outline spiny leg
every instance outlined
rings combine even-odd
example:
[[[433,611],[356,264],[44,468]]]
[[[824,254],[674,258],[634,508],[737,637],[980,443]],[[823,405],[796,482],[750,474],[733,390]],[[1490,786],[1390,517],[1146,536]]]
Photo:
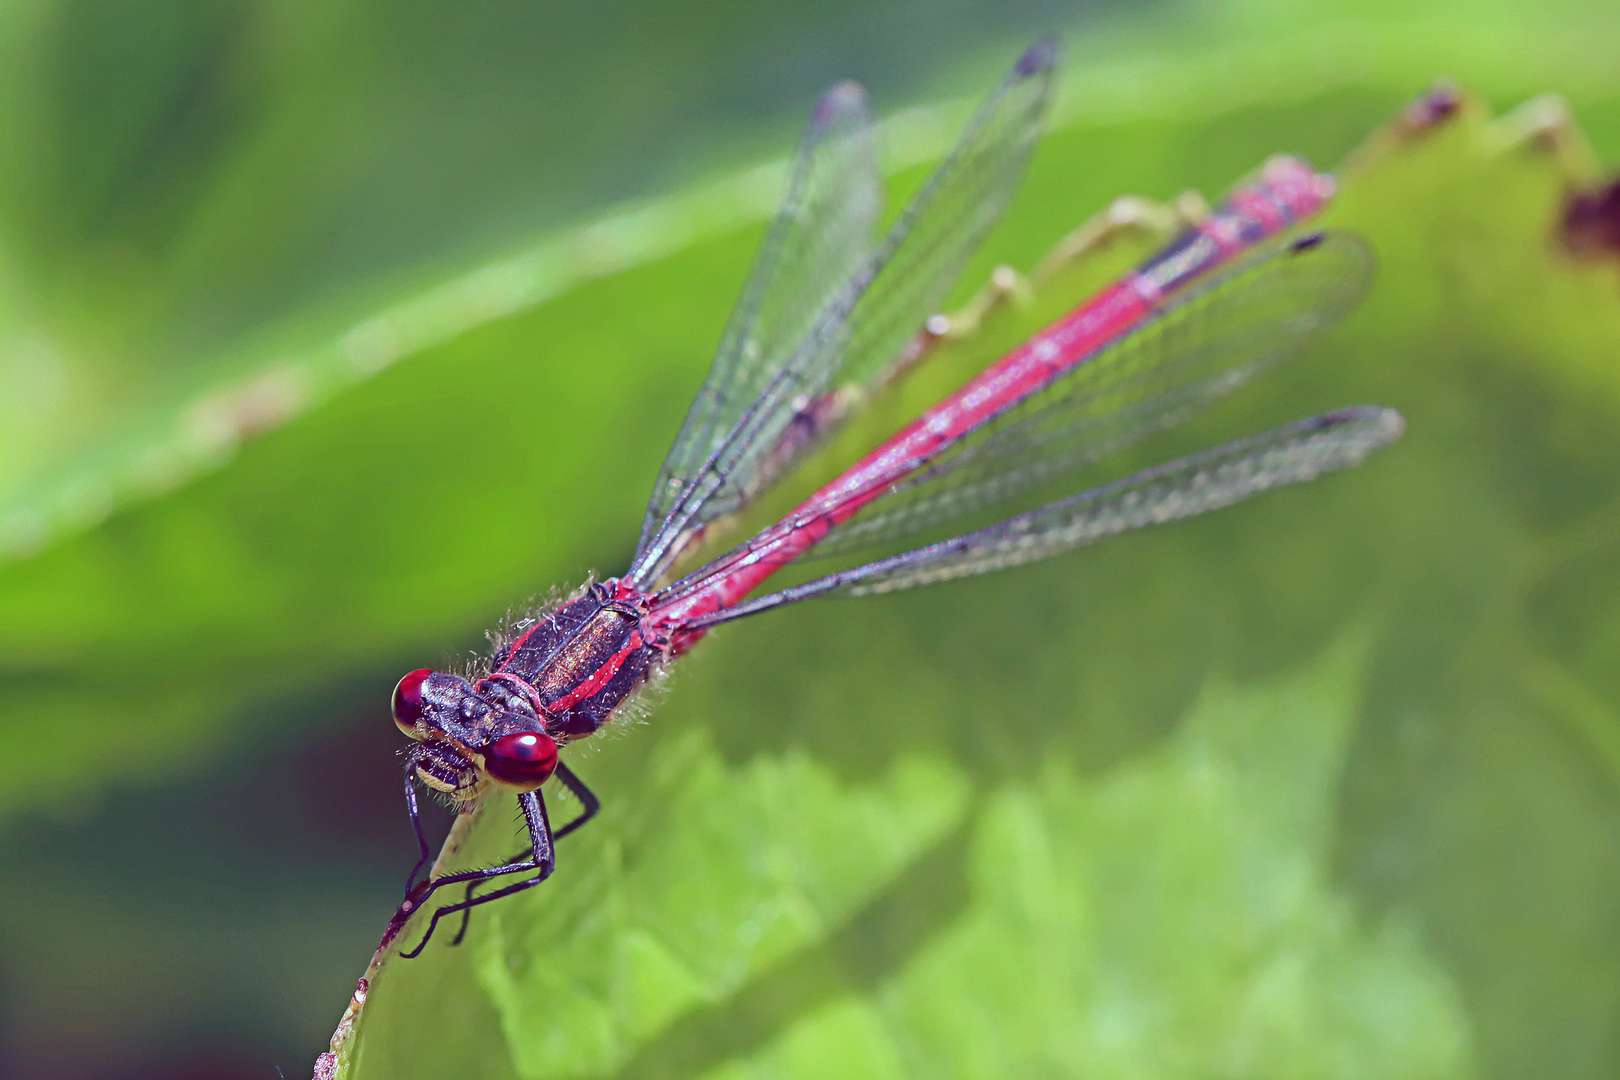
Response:
[[[531,888],[547,879],[555,868],[553,840],[543,798],[537,790],[518,795],[519,806],[523,811],[531,842],[528,859],[488,869],[449,875],[428,882],[420,895],[412,900],[419,908],[438,887],[465,882],[480,882],[508,874],[535,871],[534,876],[477,897],[472,897],[457,903],[438,907],[434,912],[422,941],[412,950],[400,953],[401,958],[410,959],[420,955],[443,917]]]
[[[414,783],[415,760],[407,759],[404,772],[404,787],[409,818],[419,846],[420,856],[410,872],[407,882],[406,897],[408,898],[415,887],[417,874],[432,861],[432,853],[422,827],[421,818]]]
[[[585,783],[564,764],[558,762],[554,775],[581,802],[582,812],[573,820],[554,834],[554,839],[560,839],[577,830],[596,815],[601,810],[601,802]]]
[[[559,762],[554,774],[582,803],[582,812],[566,825],[551,834],[554,843],[578,829],[595,816],[601,808],[600,800],[567,766]],[[462,910],[461,924],[450,945],[457,946],[463,941],[469,925],[471,906],[464,906]],[[464,904],[474,900],[476,888],[482,881],[470,881],[467,886]],[[508,864],[529,858],[532,848],[525,848],[507,860]]]

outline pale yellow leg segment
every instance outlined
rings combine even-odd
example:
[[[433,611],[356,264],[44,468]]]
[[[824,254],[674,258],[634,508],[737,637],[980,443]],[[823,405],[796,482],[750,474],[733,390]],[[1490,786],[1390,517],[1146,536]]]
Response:
[[[1168,203],[1137,196],[1123,196],[1115,199],[1105,211],[1093,216],[1054,245],[1027,276],[1005,264],[995,267],[986,283],[962,307],[953,312],[932,317],[927,323],[927,332],[937,340],[962,338],[976,333],[986,316],[1005,304],[1024,306],[1032,301],[1037,291],[1059,272],[1106,249],[1122,237],[1142,235],[1161,240],[1209,215],[1209,205],[1199,192],[1187,190]]]
[[[1061,270],[1107,248],[1122,237],[1140,235],[1162,240],[1208,216],[1211,208],[1200,192],[1188,189],[1167,203],[1136,196],[1119,196],[1107,209],[1067,235],[1044,256],[1032,271],[1030,277],[1036,289],[1045,284]]]
[[[1544,94],[1521,104],[1488,124],[1488,136],[1505,152],[1529,149],[1550,153],[1572,185],[1582,187],[1597,183],[1603,177],[1600,162],[1584,132],[1575,120],[1567,101],[1556,94]]]

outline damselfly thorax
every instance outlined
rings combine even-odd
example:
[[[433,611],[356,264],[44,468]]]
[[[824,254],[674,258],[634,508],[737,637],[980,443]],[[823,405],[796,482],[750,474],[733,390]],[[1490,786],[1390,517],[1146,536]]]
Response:
[[[645,598],[614,579],[588,584],[571,597],[520,621],[496,647],[486,672],[471,678],[421,668],[406,675],[396,687],[392,706],[396,724],[419,744],[411,752],[412,764],[421,782],[462,802],[476,797],[488,782],[521,792],[534,791],[554,773],[559,746],[599,731],[671,656],[667,634],[650,642],[642,624],[649,608]]]

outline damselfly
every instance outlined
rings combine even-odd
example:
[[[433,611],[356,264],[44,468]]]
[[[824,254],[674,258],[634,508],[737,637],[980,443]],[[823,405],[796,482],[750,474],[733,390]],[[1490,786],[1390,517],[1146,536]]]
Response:
[[[957,536],[749,599],[772,574],[810,551],[845,554],[885,543],[1035,491],[1176,422],[1291,355],[1358,303],[1372,277],[1372,259],[1362,241],[1342,233],[1281,236],[1329,199],[1334,182],[1295,159],[1276,158],[1147,262],[1004,357],[882,444],[773,525],[688,573],[675,569],[720,520],[735,517],[833,433],[881,387],[910,369],[941,331],[931,314],[1009,201],[1037,138],[1052,86],[1057,47],[1045,40],[1027,50],[892,226],[874,240],[883,187],[865,97],[853,83],[836,86],[818,101],[799,151],[784,204],[767,234],[706,378],[655,483],[636,554],[624,575],[594,583],[512,626],[473,678],[419,669],[402,678],[392,698],[395,721],[411,739],[404,788],[422,854],[388,937],[445,885],[467,884],[466,898],[436,907],[417,955],[442,918],[538,885],[554,869],[554,842],[596,815],[600,802],[558,756],[559,747],[597,732],[644,686],[718,624],[813,596],[881,594],[1041,559],[1124,531],[1184,518],[1352,464],[1400,437],[1404,421],[1390,408],[1358,407],[1334,411],[1181,458]],[[418,815],[417,782],[465,806],[492,788],[517,792],[530,849],[502,865],[416,880],[431,858]],[[584,812],[557,831],[549,823],[541,787],[554,777],[580,799]],[[511,875],[515,879],[478,896],[472,887]]]

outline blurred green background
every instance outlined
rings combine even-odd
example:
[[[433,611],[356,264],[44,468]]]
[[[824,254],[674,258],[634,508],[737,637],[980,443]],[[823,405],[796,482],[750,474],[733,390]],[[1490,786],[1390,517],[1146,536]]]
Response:
[[[1568,179],[1554,153],[1487,119],[1547,90],[1566,96],[1601,159],[1620,159],[1620,12],[1610,3],[1167,0],[1155,5],[904,3],[793,5],[22,0],[0,11],[0,730],[9,781],[0,786],[0,1074],[22,1077],[261,1077],[306,1074],[363,968],[413,859],[385,699],[402,670],[463,657],[512,603],[625,563],[651,478],[713,348],[813,94],[839,77],[864,81],[885,116],[897,191],[914,183],[976,98],[1037,32],[1061,29],[1068,54],[1058,115],[1018,202],[967,278],[1034,260],[1115,194],[1219,190],[1277,150],[1329,166],[1442,74],[1480,95],[1456,124],[1349,177],[1331,220],[1367,234],[1383,264],[1373,300],[1302,362],[1140,454],[1136,463],[1344,403],[1386,402],[1407,412],[1408,438],[1358,471],[1038,566],[907,596],[814,604],[726,629],[688,659],[650,722],[569,757],[607,802],[545,889],[481,914],[467,945],[386,969],[355,1045],[357,1077],[1614,1076],[1620,1059],[1620,566],[1620,273],[1563,256],[1554,233]],[[879,407],[866,438],[1141,254],[1127,244],[946,356],[909,398]],[[504,808],[478,836],[487,855],[513,845]]]

